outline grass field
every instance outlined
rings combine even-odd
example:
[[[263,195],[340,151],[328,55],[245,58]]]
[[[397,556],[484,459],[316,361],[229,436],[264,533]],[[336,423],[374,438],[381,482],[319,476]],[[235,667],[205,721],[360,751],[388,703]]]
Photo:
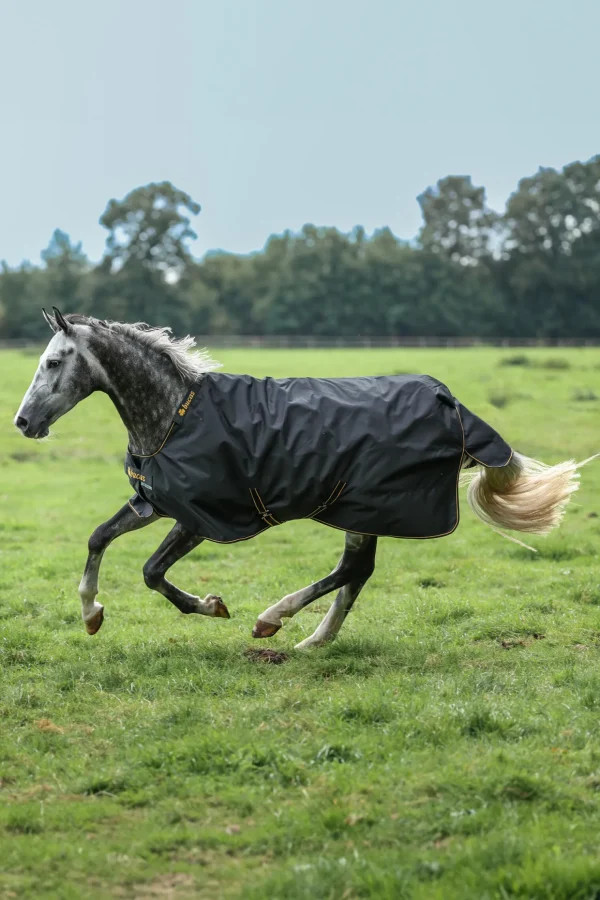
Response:
[[[547,539],[531,537],[537,556],[503,539],[474,518],[463,502],[460,529],[445,540],[420,542],[380,541],[377,568],[335,645],[303,655],[292,646],[313,631],[328,606],[328,597],[302,612],[266,645],[290,654],[281,667],[246,658],[256,615],[280,597],[329,572],[341,551],[341,534],[313,523],[292,523],[230,548],[206,543],[173,570],[173,581],[190,591],[223,595],[232,620],[185,617],[142,584],[141,567],[170,526],[165,521],[120,540],[108,551],[100,578],[106,623],[93,639],[83,631],[77,592],[89,534],[131,495],[122,467],[126,435],[107,400],[94,396],[56,425],[57,438],[41,445],[21,439],[10,423],[37,363],[37,355],[5,351],[0,360],[0,897],[116,898],[444,898],[538,898],[546,900],[600,899],[600,566],[600,460],[583,470],[582,486],[559,532]],[[434,374],[519,450],[551,463],[600,451],[600,350],[528,350],[520,365],[501,365],[516,351],[472,350],[226,351],[219,355],[228,371],[278,375],[356,375],[414,371]]]

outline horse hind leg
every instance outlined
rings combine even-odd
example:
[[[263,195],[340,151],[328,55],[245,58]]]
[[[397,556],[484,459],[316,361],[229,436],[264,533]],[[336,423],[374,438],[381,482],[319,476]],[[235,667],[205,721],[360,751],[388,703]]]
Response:
[[[307,649],[320,646],[335,639],[362,589],[368,580],[374,569],[377,537],[369,537],[363,547],[364,557],[361,562],[361,574],[342,587],[326,615],[314,633],[296,645],[296,649]]]
[[[303,608],[321,597],[347,584],[352,580],[362,577],[366,580],[372,572],[365,573],[364,568],[368,555],[365,549],[372,542],[376,542],[376,538],[346,533],[344,552],[336,568],[325,578],[294,593],[286,596],[263,612],[257,620],[252,632],[253,637],[258,638],[272,637],[282,626],[282,619],[292,617]]]

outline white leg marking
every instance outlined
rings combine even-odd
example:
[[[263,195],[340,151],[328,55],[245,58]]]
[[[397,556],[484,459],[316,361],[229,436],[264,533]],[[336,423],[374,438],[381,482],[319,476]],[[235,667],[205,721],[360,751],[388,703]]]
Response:
[[[345,619],[347,605],[351,597],[349,590],[349,585],[345,585],[339,592],[326,615],[313,634],[296,645],[296,649],[305,649],[320,646],[335,639]]]
[[[86,624],[95,617],[103,610],[103,606],[95,601],[98,591],[98,587],[97,572],[89,572],[83,576],[79,586],[79,595],[81,600],[83,620]]]
[[[286,596],[263,612],[259,617],[259,621],[274,625],[281,627],[282,623],[281,618],[292,618],[303,606],[304,601],[310,597],[314,592],[314,585],[312,585]]]

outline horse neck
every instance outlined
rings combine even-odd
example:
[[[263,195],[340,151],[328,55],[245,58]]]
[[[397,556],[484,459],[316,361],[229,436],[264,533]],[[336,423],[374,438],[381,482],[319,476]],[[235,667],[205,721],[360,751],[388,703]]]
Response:
[[[130,451],[135,455],[151,455],[158,449],[169,429],[176,410],[186,390],[192,384],[191,380],[183,380],[170,360],[154,350],[138,345],[134,341],[121,338],[114,339],[94,349],[106,376],[106,383],[102,388],[112,400],[128,432]]]

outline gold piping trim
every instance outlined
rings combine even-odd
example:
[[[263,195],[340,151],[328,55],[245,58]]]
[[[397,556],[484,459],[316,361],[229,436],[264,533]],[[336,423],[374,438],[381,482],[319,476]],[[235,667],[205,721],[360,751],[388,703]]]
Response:
[[[444,533],[420,537],[400,535],[392,535],[385,533],[378,533],[362,532],[347,528],[343,528],[317,518],[312,519],[316,522],[343,532],[364,536],[370,536],[403,540],[424,540],[435,539],[450,535],[455,531],[459,523],[459,518],[457,515],[457,520],[452,529]]]
[[[508,460],[504,463],[500,465],[496,466],[490,466],[481,461],[476,457],[472,454],[467,452],[466,455],[472,459],[480,465],[484,466],[486,468],[502,468],[509,464],[514,456],[514,452],[511,447],[511,451]]]
[[[329,497],[325,502],[318,505],[313,512],[303,518],[310,518],[329,504],[332,498],[340,483],[340,481],[338,481],[332,491]]]
[[[166,436],[163,441],[158,450],[153,453],[145,455],[133,452],[128,448],[128,453],[132,456],[137,457],[141,459],[145,459],[150,458],[158,454],[164,447],[174,428],[174,423],[172,423],[170,428]]]
[[[331,505],[337,501],[341,495],[341,494],[345,488],[347,483],[343,482],[342,482],[339,490],[337,494],[329,501]]]
[[[129,500],[127,501],[128,505],[134,513],[138,518],[143,518],[136,510]]]
[[[345,482],[338,481],[335,486],[328,499],[321,504],[310,514],[304,517],[305,519],[313,518],[317,513],[322,512],[327,508],[335,503],[347,485]]]
[[[334,495],[338,487],[341,483],[339,480],[336,484],[329,497],[325,502],[325,504],[329,504],[331,502]]]
[[[128,447],[128,452],[131,456],[135,456],[144,459],[151,458],[159,453],[163,449],[175,426],[175,422],[172,422],[168,432],[166,436],[161,444],[157,450],[153,453],[145,455],[131,451]],[[191,404],[189,394],[185,402],[189,403],[188,407],[184,407],[187,414],[187,410]],[[195,392],[191,400],[193,400],[197,392]],[[181,403],[180,406],[184,406]]]
[[[150,516],[146,517],[141,516],[136,510],[132,503],[128,500],[127,502],[130,507],[137,517],[143,519],[150,519]],[[157,516],[161,518],[167,518],[171,519],[174,517],[161,514],[157,512],[151,504],[150,505],[152,510],[152,514]],[[150,501],[145,501],[148,502]]]
[[[228,541],[220,541],[213,538],[209,538],[203,537],[203,540],[207,540],[210,542],[222,544],[231,544],[240,542],[245,541],[251,539],[268,530],[272,526],[268,526],[255,533],[246,537],[239,538]]]

